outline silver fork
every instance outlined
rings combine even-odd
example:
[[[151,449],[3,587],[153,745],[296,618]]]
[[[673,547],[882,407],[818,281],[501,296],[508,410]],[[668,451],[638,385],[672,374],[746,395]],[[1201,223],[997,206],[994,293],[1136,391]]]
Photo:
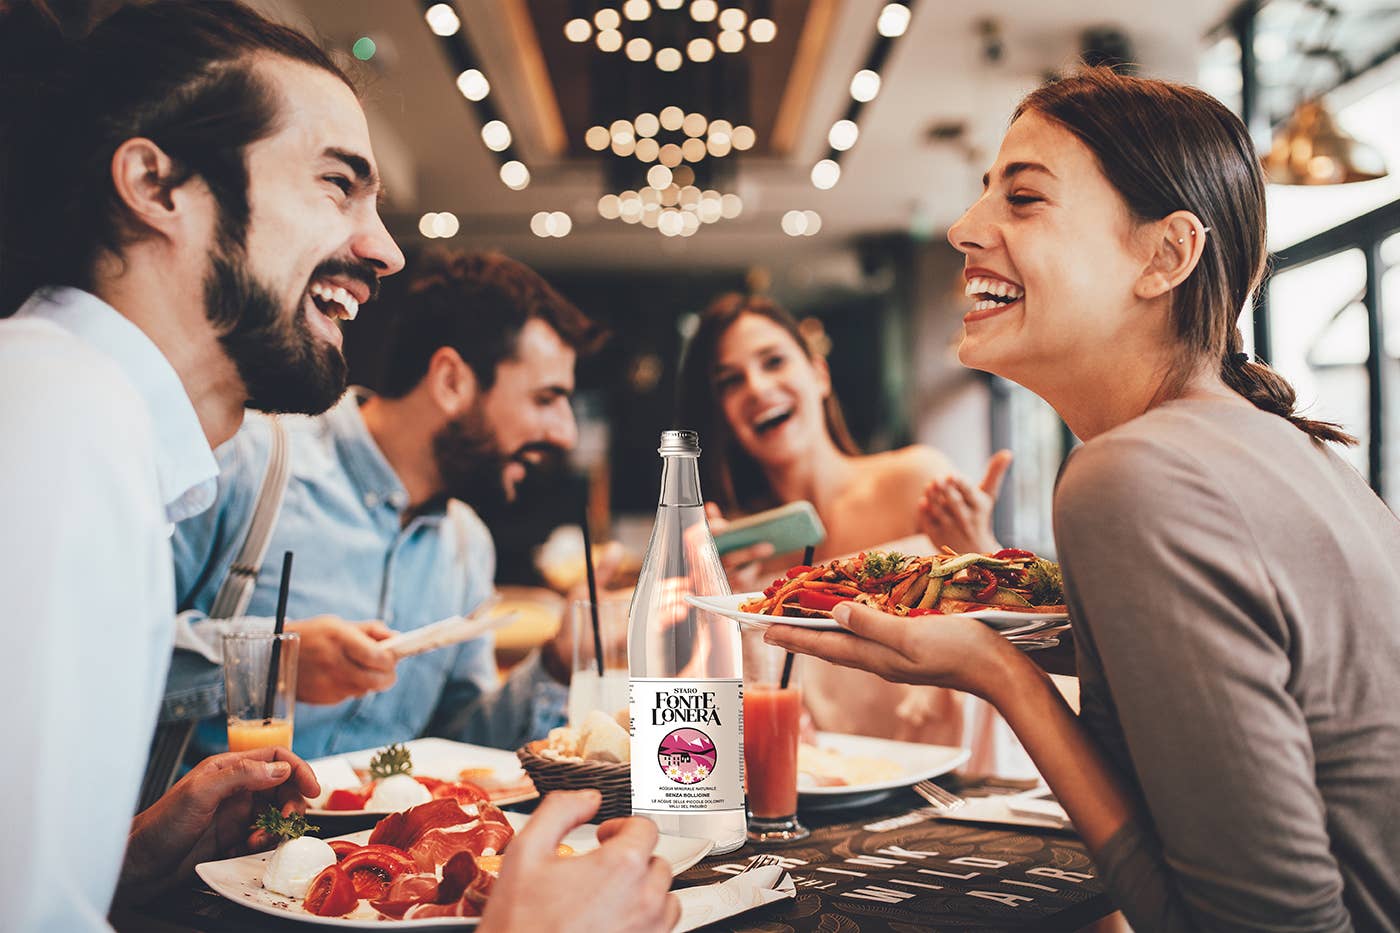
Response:
[[[912,789],[936,809],[944,812],[948,812],[958,809],[966,803],[965,799],[928,780],[924,780],[913,785]]]
[[[781,866],[781,859],[771,854],[764,853],[753,856],[745,867],[733,877],[737,877],[752,870],[769,866]],[[780,872],[771,883],[770,888],[777,888],[786,874],[785,870]]]
[[[781,859],[774,855],[766,853],[754,855],[745,867],[739,874],[746,873],[754,869],[774,865],[781,865]]]

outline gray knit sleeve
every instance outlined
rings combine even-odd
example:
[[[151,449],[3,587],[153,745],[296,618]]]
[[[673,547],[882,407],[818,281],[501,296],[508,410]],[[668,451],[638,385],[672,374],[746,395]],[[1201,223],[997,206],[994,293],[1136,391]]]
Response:
[[[1097,857],[1115,899],[1137,930],[1251,930],[1328,931],[1350,929],[1338,866],[1329,847],[1325,808],[1315,782],[1315,761],[1307,723],[1290,689],[1290,638],[1261,549],[1225,488],[1183,445],[1130,435],[1101,437],[1078,451],[1062,475],[1055,501],[1055,530],[1071,615],[1089,641],[1085,707],[1100,713],[1085,720],[1140,792],[1145,813],[1121,829]]]

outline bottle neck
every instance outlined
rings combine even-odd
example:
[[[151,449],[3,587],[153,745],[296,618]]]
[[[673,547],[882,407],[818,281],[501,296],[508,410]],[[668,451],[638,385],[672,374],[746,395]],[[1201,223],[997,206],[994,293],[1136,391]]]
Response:
[[[700,488],[697,456],[679,455],[663,455],[663,465],[660,498],[660,506],[703,506]]]

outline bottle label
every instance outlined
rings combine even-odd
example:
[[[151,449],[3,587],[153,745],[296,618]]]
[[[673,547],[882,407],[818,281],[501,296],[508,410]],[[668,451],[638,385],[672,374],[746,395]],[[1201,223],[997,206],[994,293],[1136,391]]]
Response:
[[[632,753],[631,779],[633,811],[683,812],[743,810],[742,680],[630,679],[630,706]]]

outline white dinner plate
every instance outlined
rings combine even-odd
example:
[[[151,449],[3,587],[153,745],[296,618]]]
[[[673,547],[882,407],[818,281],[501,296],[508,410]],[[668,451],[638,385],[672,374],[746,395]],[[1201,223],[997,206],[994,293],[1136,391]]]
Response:
[[[269,891],[262,887],[261,880],[271,851],[219,861],[202,863],[196,866],[196,873],[213,891],[234,902],[260,912],[281,918],[348,929],[387,929],[444,926],[477,926],[480,918],[425,918],[414,920],[393,920],[381,918],[366,901],[361,901],[355,912],[345,917],[320,917],[306,912],[297,899]],[[712,840],[664,835],[659,836],[654,854],[670,864],[673,877],[694,865],[707,855],[713,844]],[[580,853],[597,847],[596,826],[585,825],[569,833],[563,841]],[[530,819],[528,814],[508,813],[507,817],[518,832]],[[365,830],[336,838],[364,844],[373,830]]]
[[[840,627],[832,619],[824,617],[809,618],[765,615],[740,610],[740,605],[762,596],[761,591],[723,596],[700,596],[690,595],[685,598],[693,605],[737,620],[742,623],[767,627],[776,622],[801,627],[839,631]],[[1023,612],[995,609],[956,614],[977,619],[998,630],[1008,637],[1028,634],[1049,627],[1047,623],[1061,623],[1069,619],[1066,613]]]
[[[424,738],[402,743],[410,753],[414,775],[456,782],[461,771],[470,768],[490,768],[500,779],[513,783],[516,776],[523,782],[529,782],[514,752],[437,738]],[[375,748],[317,759],[309,762],[315,770],[338,759],[357,772],[367,770],[371,759],[382,750],[383,746]],[[524,789],[490,797],[493,804],[503,806],[538,798],[538,793],[531,785]],[[307,816],[325,817],[371,815],[381,816],[393,811],[381,810],[330,810],[310,808]]]
[[[800,805],[805,808],[831,808],[865,805],[919,781],[949,773],[966,762],[971,754],[967,749],[837,733],[817,732],[817,745],[846,755],[864,758],[884,759],[901,766],[903,773],[887,780],[857,784],[825,786],[805,785],[803,776],[799,773],[799,789]]]

